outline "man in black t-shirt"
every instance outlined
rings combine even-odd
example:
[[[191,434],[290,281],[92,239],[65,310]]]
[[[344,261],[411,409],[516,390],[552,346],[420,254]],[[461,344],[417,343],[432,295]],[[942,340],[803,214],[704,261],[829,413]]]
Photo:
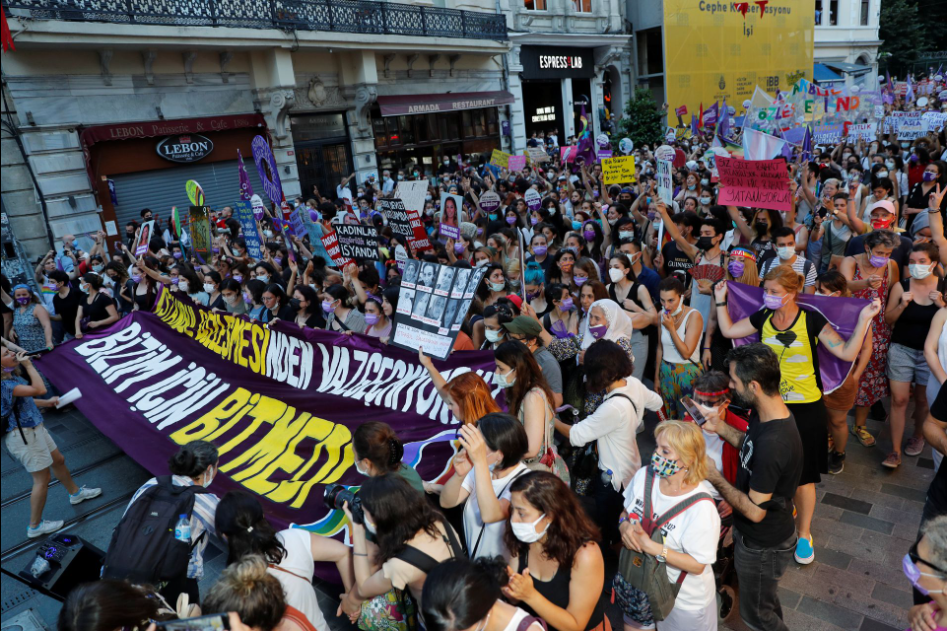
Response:
[[[710,412],[702,429],[715,432],[728,443],[740,450],[736,486],[730,485],[713,465],[707,478],[733,508],[734,524],[733,532],[735,567],[740,587],[740,615],[750,629],[765,631],[789,631],[784,621],[777,592],[779,580],[792,560],[797,538],[792,513],[792,502],[803,468],[802,442],[794,418],[780,395],[779,386],[781,377],[778,358],[772,349],[760,342],[736,347],[728,353],[727,360],[733,404],[753,410],[747,433],[743,434]]]
[[[49,279],[57,285],[57,293],[53,298],[53,303],[57,318],[61,318],[63,328],[66,334],[64,342],[75,337],[75,332],[76,317],[82,301],[83,294],[71,285],[68,275],[60,270],[54,270],[48,274]]]

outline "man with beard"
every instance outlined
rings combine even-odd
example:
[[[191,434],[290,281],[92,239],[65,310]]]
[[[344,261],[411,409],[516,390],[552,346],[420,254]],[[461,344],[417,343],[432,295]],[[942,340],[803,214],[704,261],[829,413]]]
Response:
[[[792,502],[803,468],[802,442],[792,414],[779,395],[780,371],[777,355],[761,342],[734,347],[727,355],[732,405],[753,410],[746,434],[726,424],[717,413],[718,408],[702,408],[707,419],[702,429],[714,432],[739,450],[739,466],[735,486],[730,485],[713,465],[708,468],[708,480],[734,509],[734,519],[735,567],[740,587],[740,615],[748,627],[763,631],[789,631],[782,617],[777,590],[779,580],[792,560],[797,538],[793,516]]]

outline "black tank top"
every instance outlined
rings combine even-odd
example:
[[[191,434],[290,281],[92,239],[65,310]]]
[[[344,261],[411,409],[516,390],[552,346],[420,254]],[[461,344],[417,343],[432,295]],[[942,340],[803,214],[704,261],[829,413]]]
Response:
[[[644,309],[644,306],[639,299],[638,294],[640,284],[636,279],[633,283],[625,299],[630,299],[641,308]],[[617,298],[616,287],[616,283],[609,284],[607,289],[610,299],[617,303],[622,309],[631,312],[631,311],[624,308],[623,301],[621,301]]]
[[[532,576],[535,589],[551,603],[563,609],[567,609],[570,599],[571,568],[565,568],[560,566],[555,575],[550,581],[544,582]],[[605,614],[605,606],[604,597],[600,596],[589,620],[586,627],[586,631],[593,629],[602,624]],[[528,549],[526,553],[519,558],[518,574],[522,572],[528,565]],[[526,611],[531,615],[539,617],[531,608],[524,603],[520,603],[519,607]],[[556,631],[554,627],[550,626],[551,630]]]
[[[891,342],[896,343],[914,350],[923,350],[925,341],[934,316],[939,309],[935,303],[925,306],[920,305],[912,300],[903,311],[893,327]],[[902,290],[909,291],[910,279],[901,280]]]

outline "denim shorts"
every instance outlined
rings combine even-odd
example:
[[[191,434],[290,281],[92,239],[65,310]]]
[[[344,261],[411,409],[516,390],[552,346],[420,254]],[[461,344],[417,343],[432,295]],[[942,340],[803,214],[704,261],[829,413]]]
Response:
[[[929,380],[930,370],[922,350],[915,350],[897,343],[891,343],[889,348],[887,374],[888,378],[892,381],[908,383],[914,383],[925,386]]]

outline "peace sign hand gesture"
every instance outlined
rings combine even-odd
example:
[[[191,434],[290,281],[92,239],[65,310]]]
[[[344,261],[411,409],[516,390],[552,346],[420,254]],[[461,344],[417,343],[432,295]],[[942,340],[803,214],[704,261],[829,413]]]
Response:
[[[936,189],[929,194],[929,209],[940,209],[944,198],[947,193],[947,186],[943,187],[938,182]]]

